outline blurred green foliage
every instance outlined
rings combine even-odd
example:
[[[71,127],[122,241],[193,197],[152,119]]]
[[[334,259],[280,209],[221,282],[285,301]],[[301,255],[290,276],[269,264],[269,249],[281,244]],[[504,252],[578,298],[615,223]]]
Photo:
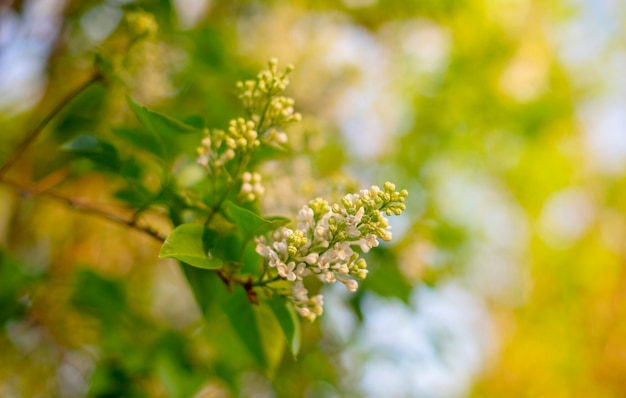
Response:
[[[187,23],[181,6],[165,0],[130,2],[70,1],[59,10],[59,35],[44,62],[42,94],[27,111],[0,113],[0,164],[6,164],[30,130],[99,69],[105,76],[68,102],[2,179],[0,222],[0,396],[199,397],[258,396],[371,396],[362,387],[367,361],[346,363],[346,354],[366,332],[370,297],[384,297],[413,307],[414,292],[456,282],[481,299],[499,336],[492,356],[485,354],[464,391],[469,396],[617,397],[624,394],[624,284],[625,230],[623,172],[606,173],[593,166],[576,107],[601,89],[587,87],[560,57],[553,32],[576,15],[573,5],[559,1],[258,1],[212,2]],[[367,254],[370,273],[359,292],[346,298],[346,318],[355,321],[354,329],[330,319],[303,324],[278,296],[253,306],[243,285],[225,285],[217,273],[205,269],[243,257],[244,273],[254,275],[259,263],[249,237],[267,226],[278,226],[310,199],[352,190],[357,184],[345,174],[366,182],[390,180],[410,191],[406,221],[394,225],[394,243]],[[296,65],[290,92],[306,120],[290,131],[291,149],[257,151],[251,165],[276,158],[266,190],[277,192],[258,208],[231,204],[220,228],[229,229],[229,220],[245,230],[216,238],[213,230],[199,226],[174,228],[207,213],[201,198],[216,189],[192,167],[204,127],[222,128],[241,113],[233,82],[252,77],[270,55]],[[155,36],[140,38],[120,15],[139,10],[154,14],[159,28]],[[103,37],[95,40],[88,16],[106,9],[120,11],[119,22]],[[193,245],[161,248],[161,256],[177,258],[189,264],[157,259],[161,238],[173,229],[171,239],[201,236]],[[9,11],[26,21],[28,1],[13,3]],[[332,329],[347,328],[348,338],[337,337]],[[412,374],[419,375],[424,362],[415,362]],[[105,221],[93,208],[116,216]],[[217,248],[218,259],[206,256],[209,248]]]

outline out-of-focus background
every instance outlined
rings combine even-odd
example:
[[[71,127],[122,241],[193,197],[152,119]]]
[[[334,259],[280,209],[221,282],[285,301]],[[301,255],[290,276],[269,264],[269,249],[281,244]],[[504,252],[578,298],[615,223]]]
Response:
[[[200,114],[209,126],[222,127],[240,111],[233,90],[235,81],[253,75],[271,56],[296,66],[289,91],[305,121],[289,133],[304,154],[274,170],[263,206],[268,213],[288,215],[329,184],[341,185],[347,175],[363,187],[390,180],[410,192],[405,214],[392,220],[394,243],[369,254],[370,275],[356,296],[339,287],[326,292],[325,315],[314,324],[303,325],[303,350],[296,362],[287,355],[272,378],[254,369],[241,346],[219,333],[224,325],[203,325],[191,294],[175,262],[157,260],[159,243],[128,228],[82,213],[51,197],[24,194],[0,182],[0,395],[4,397],[160,396],[243,397],[617,397],[626,395],[626,90],[626,4],[617,0],[416,0],[412,1],[338,0],[261,1],[165,0],[138,1],[6,0],[0,4],[0,161],[7,161],[22,138],[71,91],[89,77],[95,53],[114,58],[127,49],[129,28],[124,15],[140,9],[155,15],[158,35],[137,45],[124,61],[123,83],[95,86],[68,105],[4,177],[124,214],[124,208],[111,197],[116,183],[102,174],[68,168],[59,145],[79,133],[111,134],[111,128],[132,120],[123,96],[180,118]]]

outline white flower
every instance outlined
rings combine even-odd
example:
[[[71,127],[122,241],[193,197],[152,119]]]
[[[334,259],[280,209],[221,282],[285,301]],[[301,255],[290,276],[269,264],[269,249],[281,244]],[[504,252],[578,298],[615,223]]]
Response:
[[[355,238],[361,235],[361,233],[357,228],[363,216],[365,211],[364,207],[360,207],[355,215],[347,215],[345,219],[346,226],[347,228],[346,232],[349,237]]]
[[[298,261],[303,261],[307,263],[307,264],[314,265],[316,264],[319,258],[319,254],[314,252],[313,253],[309,253],[309,254],[303,257],[298,258]]]
[[[268,250],[268,256],[269,260],[268,263],[270,267],[276,267],[277,265],[281,263],[280,259],[277,253],[272,250]]]
[[[335,273],[334,273],[330,271],[325,271],[321,276],[321,280],[327,283],[333,283],[337,280],[336,277]]]
[[[298,221],[298,229],[305,231],[312,227],[314,224],[314,213],[311,208],[307,206],[303,206],[299,212],[297,217]]]
[[[273,246],[274,250],[282,256],[285,260],[288,256],[288,246],[286,242],[282,241],[276,241],[278,242],[274,242]]]
[[[394,184],[386,183],[383,191],[375,185],[368,190],[361,190],[359,194],[346,194],[340,202],[332,205],[320,198],[310,201],[308,205],[301,208],[297,216],[297,227],[296,231],[283,227],[274,230],[271,243],[266,243],[265,239],[258,239],[256,251],[268,260],[270,267],[275,267],[279,277],[294,283],[292,290],[291,301],[302,317],[312,320],[321,315],[323,302],[321,295],[310,299],[302,281],[305,276],[314,275],[323,283],[333,283],[339,280],[351,292],[355,292],[359,286],[358,280],[365,279],[368,274],[366,261],[353,250],[352,246],[359,246],[364,253],[379,245],[379,239],[390,240],[392,235],[388,221],[383,215],[398,214],[405,209],[404,201],[407,195],[407,191],[396,192]],[[254,191],[255,176],[251,176],[250,182]]]
[[[270,248],[265,244],[265,240],[262,236],[261,238],[257,238],[257,245],[255,251],[261,256],[268,259]]]
[[[328,250],[320,256],[317,264],[320,269],[325,270],[329,269],[333,260],[332,256],[334,252],[332,250]]]
[[[337,273],[342,274],[347,274],[349,273],[349,269],[347,264],[345,263],[340,263],[338,264],[337,264],[333,267],[336,271]]]
[[[280,263],[277,264],[277,269],[280,276],[290,281],[295,281],[296,279],[296,275],[294,272],[294,270],[296,266],[295,262],[289,262],[288,264]]]
[[[340,260],[346,260],[353,254],[353,250],[350,247],[350,243],[348,242],[341,242],[335,244],[333,252],[334,252],[334,258]],[[327,251],[331,253],[331,250]]]
[[[346,287],[350,292],[356,292],[358,288],[359,285],[357,281],[353,279],[343,279],[345,280],[341,280],[341,281]]]
[[[379,245],[378,239],[377,239],[376,235],[372,234],[368,234],[357,241],[352,243],[359,245],[362,251],[365,253],[369,252],[370,249]]]
[[[295,273],[298,279],[301,280],[302,278],[311,274],[311,271],[308,269],[306,264],[304,263],[299,263],[297,267],[296,268]]]
[[[308,296],[308,292],[301,281],[296,281],[294,284],[292,292],[293,297],[297,300],[301,302],[304,302],[309,300]]]
[[[328,240],[331,239],[331,234],[329,228],[329,220],[331,216],[331,213],[326,213],[317,223],[314,230],[315,239],[321,242],[328,244]]]

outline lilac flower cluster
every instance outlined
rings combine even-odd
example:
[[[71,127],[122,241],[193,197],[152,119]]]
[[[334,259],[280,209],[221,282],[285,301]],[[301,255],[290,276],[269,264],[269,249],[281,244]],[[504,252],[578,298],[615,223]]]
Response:
[[[345,195],[339,203],[331,205],[320,197],[303,206],[298,215],[298,222],[295,229],[282,227],[274,231],[269,240],[262,236],[257,238],[256,252],[266,259],[268,267],[281,279],[293,282],[290,299],[301,316],[313,320],[323,312],[323,298],[320,294],[310,298],[302,279],[308,276],[315,276],[325,283],[341,282],[352,293],[358,289],[358,280],[364,279],[368,273],[366,261],[359,257],[359,252],[355,251],[357,247],[364,253],[379,245],[379,239],[390,241],[392,236],[386,215],[399,215],[405,208],[404,201],[408,194],[406,190],[398,192],[394,184],[387,182],[382,190],[377,186],[362,190],[358,193]]]

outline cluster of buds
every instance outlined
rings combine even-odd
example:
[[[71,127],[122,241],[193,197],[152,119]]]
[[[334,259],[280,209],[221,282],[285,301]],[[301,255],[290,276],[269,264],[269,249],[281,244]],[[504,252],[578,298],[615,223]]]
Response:
[[[283,96],[279,96],[271,98],[266,114],[266,118],[268,121],[269,125],[276,126],[282,126],[293,122],[297,122],[301,120],[301,114],[294,111],[294,105],[295,101],[291,98]]]
[[[255,123],[252,121],[246,121],[242,118],[230,121],[230,122],[226,139],[226,143],[228,147],[234,150],[246,151],[251,150],[259,146],[260,142],[257,138],[258,134],[255,128]]]
[[[285,125],[301,120],[300,114],[294,111],[294,100],[281,95],[289,83],[288,75],[293,70],[293,66],[288,65],[283,73],[279,73],[276,59],[270,59],[269,64],[269,69],[259,73],[256,80],[241,81],[236,84],[238,95],[248,113],[249,121],[242,118],[231,120],[227,131],[217,130],[207,130],[202,144],[198,149],[198,163],[215,174],[231,160],[238,156],[251,152],[262,143],[276,147],[280,147],[287,143],[287,136],[282,129]]]
[[[198,156],[198,164],[202,165],[215,174],[216,172],[229,161],[235,158],[238,154],[242,154],[251,151],[260,145],[260,141],[257,139],[258,134],[255,128],[255,123],[251,121],[246,121],[242,118],[238,118],[230,121],[229,127],[227,131],[219,130],[205,130],[205,136],[197,150]]]
[[[239,194],[240,199],[246,202],[250,202],[255,200],[264,194],[265,189],[261,183],[261,174],[254,172],[252,173],[248,172],[244,172],[242,176],[242,185]]]
[[[301,120],[301,115],[294,111],[294,100],[281,95],[289,84],[288,76],[293,70],[293,65],[287,65],[284,72],[278,72],[277,59],[271,59],[268,63],[269,69],[260,72],[255,80],[239,81],[236,86],[239,98],[250,117],[257,125],[262,139],[267,140],[269,144],[275,145],[286,142],[286,136],[281,136],[276,140],[276,134],[266,134],[273,130],[282,127],[287,124]]]
[[[339,203],[331,205],[320,197],[303,206],[298,215],[298,222],[295,229],[282,227],[273,232],[269,240],[262,236],[257,238],[256,252],[266,259],[268,265],[280,278],[294,283],[290,293],[290,299],[301,316],[313,320],[322,313],[323,300],[321,296],[309,297],[308,292],[303,283],[303,278],[312,275],[327,283],[342,282],[350,292],[356,291],[359,285],[358,281],[367,277],[367,264],[353,248],[358,247],[364,253],[379,245],[379,239],[390,241],[392,236],[386,215],[399,215],[406,207],[404,201],[408,194],[406,190],[398,192],[394,184],[387,182],[382,190],[377,186],[362,190],[358,193],[345,195]]]
[[[226,133],[222,130],[215,129],[211,130],[205,129],[205,136],[201,142],[201,146],[197,148],[198,159],[197,163],[205,168],[212,174],[217,175],[221,169],[228,162],[236,157],[236,153],[234,149],[226,143]],[[231,144],[236,141],[230,140]]]

